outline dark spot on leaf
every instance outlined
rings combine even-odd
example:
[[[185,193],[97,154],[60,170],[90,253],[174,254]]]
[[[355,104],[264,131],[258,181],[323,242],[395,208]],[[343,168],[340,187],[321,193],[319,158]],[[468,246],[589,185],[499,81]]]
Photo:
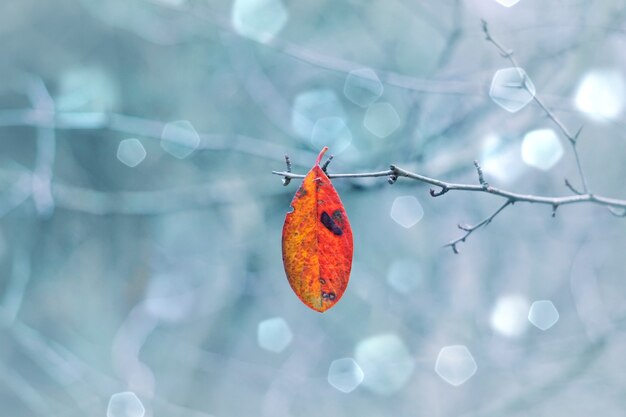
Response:
[[[336,221],[341,221],[343,220],[343,216],[341,210],[335,210],[332,215],[332,218]]]
[[[325,284],[327,282],[322,278],[320,278],[319,281],[321,284]]]
[[[322,298],[324,299],[329,298],[329,294],[325,292],[322,292]]]
[[[298,190],[298,197],[305,197],[303,196],[307,195],[307,191],[304,187],[304,185],[301,185]]]
[[[343,232],[340,226],[324,211],[321,216],[321,223],[329,230],[334,234],[339,236],[343,234]]]
[[[330,292],[328,295],[328,297],[330,300],[334,300],[336,297],[335,293],[334,292]]]

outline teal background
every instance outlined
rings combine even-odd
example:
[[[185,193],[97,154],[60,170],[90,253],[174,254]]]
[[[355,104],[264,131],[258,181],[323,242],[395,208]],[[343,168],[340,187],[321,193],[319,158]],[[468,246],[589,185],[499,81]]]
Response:
[[[464,416],[622,416],[626,405],[624,249],[626,222],[591,204],[561,207],[552,219],[550,207],[515,204],[459,246],[459,256],[442,245],[459,236],[458,223],[477,223],[502,204],[495,196],[459,192],[432,199],[425,184],[402,179],[390,186],[384,177],[333,181],[349,214],[355,239],[354,265],[349,288],[340,303],[322,315],[305,308],[291,291],[282,269],[280,228],[299,180],[285,187],[271,171],[285,169],[284,154],[290,155],[294,172],[304,173],[313,165],[321,140],[331,140],[331,173],[385,170],[392,163],[419,173],[456,182],[477,183],[472,161],[487,159],[485,137],[500,136],[496,155],[509,155],[498,177],[486,172],[488,182],[519,192],[556,196],[568,194],[562,178],[578,181],[572,152],[561,135],[565,156],[546,172],[523,165],[518,149],[528,130],[555,127],[534,103],[512,115],[488,98],[492,74],[511,65],[483,37],[480,20],[487,20],[495,37],[511,49],[534,82],[538,93],[572,131],[583,125],[579,150],[593,192],[625,199],[626,153],[623,113],[609,122],[590,119],[576,109],[573,98],[581,78],[592,69],[612,68],[624,75],[626,56],[623,2],[522,0],[509,9],[492,0],[390,1],[284,1],[282,9],[254,9],[245,25],[271,29],[272,34],[243,31],[232,23],[245,2],[194,0],[23,0],[0,3],[0,274],[0,416],[106,416],[112,394],[132,390],[142,402],[146,416]],[[364,340],[385,334],[399,338],[403,350],[380,344],[380,373],[365,370],[365,382],[349,394],[338,391],[328,383],[329,365],[338,358],[355,357]],[[544,333],[523,320],[514,336],[498,333],[491,323],[497,302],[510,294],[528,301],[551,300],[561,315],[556,325]],[[376,103],[390,103],[392,110],[367,121],[367,111],[344,94],[349,72],[371,67],[384,88]],[[465,344],[477,364],[477,372],[458,388],[447,384],[434,369],[441,347]],[[281,352],[264,351],[257,341],[259,322],[281,316],[291,329],[292,340]],[[185,120],[196,131],[184,131],[199,145],[182,160],[168,152],[161,136],[168,123]],[[390,215],[396,197],[415,196],[425,216],[411,228],[402,227]],[[117,157],[121,140],[138,138],[147,156],[135,168],[128,167]],[[319,117],[333,117],[337,125],[312,141],[312,127]],[[411,283],[404,293],[388,283],[393,270]],[[295,106],[299,96],[312,92],[314,110]]]

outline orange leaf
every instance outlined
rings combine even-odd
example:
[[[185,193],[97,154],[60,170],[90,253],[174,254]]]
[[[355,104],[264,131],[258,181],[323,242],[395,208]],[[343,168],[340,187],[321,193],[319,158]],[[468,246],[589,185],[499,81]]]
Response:
[[[283,229],[282,248],[285,271],[290,284],[297,296],[308,306],[316,311],[323,312],[337,303],[342,296],[347,286],[351,268],[353,252],[353,238],[347,215],[336,191],[327,176],[319,165],[322,157],[328,148],[324,147],[317,158],[314,166],[305,177],[291,204],[293,210],[287,214]]]

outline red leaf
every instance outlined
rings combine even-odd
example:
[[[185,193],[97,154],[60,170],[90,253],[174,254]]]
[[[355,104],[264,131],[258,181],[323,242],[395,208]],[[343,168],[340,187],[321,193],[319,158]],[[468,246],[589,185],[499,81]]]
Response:
[[[291,204],[293,210],[287,214],[283,229],[282,248],[285,271],[290,284],[297,296],[308,306],[316,311],[323,312],[337,303],[342,296],[348,284],[353,254],[353,238],[347,215],[336,191],[327,176],[319,165],[322,157],[328,148],[324,146],[313,167],[305,177]]]

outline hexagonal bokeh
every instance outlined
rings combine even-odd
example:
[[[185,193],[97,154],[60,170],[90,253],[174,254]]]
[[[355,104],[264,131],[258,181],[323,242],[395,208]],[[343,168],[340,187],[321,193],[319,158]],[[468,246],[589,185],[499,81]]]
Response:
[[[383,334],[370,337],[359,342],[355,350],[355,359],[362,369],[364,373],[363,385],[374,392],[383,395],[387,395],[398,391],[405,386],[412,374],[415,366],[413,358],[403,341],[395,334]]]
[[[528,314],[528,320],[536,327],[543,331],[546,331],[557,323],[560,317],[558,311],[554,305],[550,300],[541,300],[533,302]]]
[[[293,105],[291,119],[292,126],[296,134],[307,139],[311,138],[315,126],[318,120],[331,117],[345,119],[345,112],[341,103],[337,95],[333,90],[327,89],[313,89],[301,93],[296,96]]]
[[[454,386],[460,386],[472,377],[477,371],[477,365],[473,357],[465,345],[453,345],[444,347],[440,351],[436,360],[435,369],[436,373],[446,382]]]
[[[518,3],[521,0],[496,0],[498,3],[506,7],[511,7]]]
[[[520,295],[507,295],[499,298],[495,304],[491,314],[490,320],[492,328],[497,332],[506,337],[517,337],[523,334],[527,327],[527,315],[529,304],[526,298]]]
[[[162,148],[176,158],[183,159],[190,155],[199,147],[201,140],[199,135],[191,123],[185,120],[181,120],[168,123],[164,126],[161,136],[161,140],[160,144]]]
[[[338,117],[326,117],[318,120],[314,126],[311,135],[311,142],[315,150],[316,149],[320,149],[327,145],[333,154],[336,155],[347,149],[352,141],[352,134],[350,130],[343,119]]]
[[[366,108],[383,95],[384,88],[376,73],[371,68],[361,68],[350,72],[346,78],[344,86],[344,95],[352,102],[361,107]]]
[[[120,142],[118,146],[117,155],[118,160],[129,167],[135,167],[141,163],[145,158],[147,154],[145,148],[139,140],[134,138],[125,139]]]
[[[368,107],[364,120],[364,125],[366,129],[379,138],[384,138],[390,135],[401,126],[401,122],[400,118],[394,107],[389,102],[381,102],[379,103],[375,103]]]
[[[560,141],[555,132],[551,129],[538,129],[527,133],[524,138],[521,149],[522,160],[527,164],[534,167],[545,171],[553,167],[562,158],[564,151]]]
[[[610,120],[619,116],[624,108],[626,92],[626,82],[621,72],[616,69],[602,69],[600,70],[595,70],[586,74],[579,85],[575,95],[575,104],[578,109],[596,120]]]
[[[421,220],[424,214],[423,208],[415,196],[400,196],[395,198],[391,208],[390,215],[393,220],[404,228],[411,228]]]
[[[135,393],[128,391],[126,392],[121,392],[113,394],[110,398],[107,409],[107,417],[143,417],[145,413],[145,409],[142,403]]]
[[[403,294],[407,294],[412,292],[418,288],[422,281],[422,273],[420,264],[412,259],[409,258],[405,259],[395,259],[391,265],[387,274],[387,283],[397,292]]]
[[[513,113],[520,110],[533,100],[536,91],[535,86],[522,68],[512,67],[498,70],[492,80],[489,94],[492,100],[501,107],[506,110]]]
[[[351,392],[361,384],[364,378],[364,373],[360,366],[351,358],[341,358],[333,361],[329,367],[328,378],[329,384],[338,390],[345,393]]]
[[[276,317],[262,321],[258,324],[257,333],[257,338],[259,346],[264,349],[272,352],[279,353],[283,351],[291,342],[293,338],[293,334],[287,322],[281,317]]]
[[[260,42],[266,42],[272,39],[285,25],[288,19],[288,12],[281,0],[235,0],[232,7],[231,16],[233,27],[238,34]]]

